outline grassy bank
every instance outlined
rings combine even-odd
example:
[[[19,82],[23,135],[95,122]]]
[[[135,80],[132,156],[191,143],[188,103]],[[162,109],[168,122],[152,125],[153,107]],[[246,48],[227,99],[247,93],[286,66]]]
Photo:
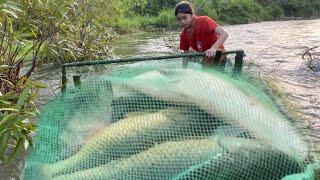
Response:
[[[301,19],[305,19],[320,18],[320,2],[315,0],[304,1],[292,0],[291,1],[287,0],[280,1],[274,0],[224,0],[210,1],[194,0],[192,1],[196,15],[206,15],[214,19],[221,24],[243,24],[255,22],[280,20]],[[165,28],[166,29],[177,29],[178,27],[173,12],[175,1],[166,1],[168,5],[174,5],[170,7],[168,6],[150,11],[140,10],[144,8],[144,6],[140,8],[139,12],[129,8],[130,12],[131,13],[125,12],[123,18],[115,23],[115,29],[121,33],[131,32],[138,29],[147,30],[152,30]],[[145,8],[148,8],[147,4]]]

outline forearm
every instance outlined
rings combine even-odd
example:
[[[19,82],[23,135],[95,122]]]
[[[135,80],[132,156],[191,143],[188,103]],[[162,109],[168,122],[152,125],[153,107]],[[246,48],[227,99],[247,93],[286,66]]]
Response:
[[[228,33],[221,28],[222,27],[217,27],[215,31],[215,33],[219,34],[219,38],[218,39],[211,47],[213,49],[219,49],[221,47],[228,37]]]
[[[227,35],[220,36],[218,40],[213,44],[211,48],[218,49],[222,46],[226,39],[227,39],[228,35],[226,34]]]

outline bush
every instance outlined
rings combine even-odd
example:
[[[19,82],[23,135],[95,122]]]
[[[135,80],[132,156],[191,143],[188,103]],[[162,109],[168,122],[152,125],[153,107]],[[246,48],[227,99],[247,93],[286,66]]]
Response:
[[[266,19],[268,20],[271,20],[278,19],[282,18],[284,15],[283,11],[279,5],[275,4],[270,4],[272,5],[267,5],[266,8],[266,10],[269,16],[270,17]]]
[[[173,10],[171,9],[164,9],[166,10],[162,10],[159,14],[155,20],[155,24],[153,24],[157,27],[167,28],[171,28],[175,26],[177,24],[175,19]]]

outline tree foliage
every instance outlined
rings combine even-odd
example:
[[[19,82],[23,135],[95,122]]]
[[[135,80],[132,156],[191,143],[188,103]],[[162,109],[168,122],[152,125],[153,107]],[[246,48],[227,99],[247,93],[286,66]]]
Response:
[[[40,55],[41,59],[56,62],[65,62],[78,60],[88,60],[100,58],[109,57],[110,53],[107,44],[111,37],[111,29],[112,23],[116,22],[117,18],[120,13],[119,7],[117,1],[107,0],[72,0],[67,1],[61,0],[52,0],[42,2],[38,0],[29,0],[27,1],[21,0],[21,5],[24,13],[21,13],[21,19],[19,23],[24,27],[30,28],[38,34],[50,34],[50,36],[43,46]]]
[[[0,161],[7,163],[14,159],[23,148],[22,147],[26,144],[32,144],[31,134],[34,130],[34,125],[31,121],[35,114],[35,108],[34,101],[37,95],[37,91],[42,86],[28,79],[35,67],[35,63],[32,64],[26,74],[20,76],[20,71],[27,56],[32,54],[32,61],[36,62],[38,53],[42,44],[45,40],[46,36],[35,38],[34,33],[25,30],[23,31],[17,31],[18,24],[16,23],[19,18],[19,15],[22,11],[19,5],[11,1],[1,1],[0,4],[0,81]],[[34,39],[34,41],[30,41],[29,38]]]
[[[285,19],[285,17],[316,18],[320,16],[320,1],[316,0],[307,0],[303,1],[299,0],[218,0],[212,1],[194,0],[190,0],[194,7],[196,14],[209,16],[221,23],[234,24],[254,22],[269,20],[274,20]],[[121,0],[124,18],[117,24],[117,29],[126,29],[130,26],[135,27],[141,27],[144,29],[157,26],[160,23],[162,28],[163,24],[156,21],[164,22],[164,19],[160,18],[155,19],[154,17],[159,17],[160,13],[164,17],[173,16],[173,12],[164,16],[165,13],[169,13],[168,9],[173,9],[178,0],[163,0],[159,1],[151,0]],[[175,18],[171,18],[167,28],[175,27],[171,25],[175,23]]]

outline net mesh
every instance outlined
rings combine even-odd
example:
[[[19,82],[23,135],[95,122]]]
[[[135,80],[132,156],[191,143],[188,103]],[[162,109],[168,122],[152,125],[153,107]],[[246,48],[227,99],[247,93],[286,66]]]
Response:
[[[208,69],[204,69],[197,63],[189,63],[188,68],[182,68],[182,62],[178,60],[158,61],[150,61],[114,66],[103,75],[84,79],[80,87],[69,88],[57,97],[44,108],[38,120],[38,127],[33,148],[27,159],[23,174],[23,179],[177,179],[275,179],[303,177],[312,178],[319,161],[313,151],[315,144],[313,140],[299,130],[298,124],[289,120],[279,109],[260,87],[243,78],[232,78],[226,69],[224,73]]]

